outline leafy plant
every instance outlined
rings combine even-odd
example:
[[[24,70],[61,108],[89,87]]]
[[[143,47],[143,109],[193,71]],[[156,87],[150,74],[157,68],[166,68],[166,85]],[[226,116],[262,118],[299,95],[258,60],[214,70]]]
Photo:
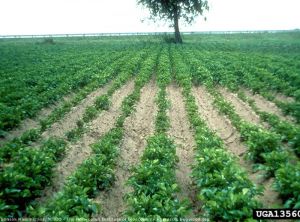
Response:
[[[83,125],[79,125],[78,127],[73,129],[69,131],[65,134],[68,140],[69,141],[74,142],[78,140],[85,131],[85,129]]]
[[[264,163],[265,161],[262,155],[262,154],[271,152],[280,149],[280,137],[276,134],[267,131],[257,126],[247,123],[243,123],[241,127],[241,136],[243,140],[245,140],[249,149],[249,153],[248,151],[249,156],[254,162],[259,163]]]
[[[122,107],[126,107],[126,109],[122,108],[122,113],[117,122],[118,122],[117,126],[112,129],[91,146],[93,151],[92,155],[80,165],[74,173],[69,177],[63,190],[48,203],[43,207],[32,206],[28,211],[31,216],[38,217],[56,217],[60,220],[67,221],[74,218],[86,221],[88,221],[93,213],[95,213],[100,209],[98,205],[93,203],[89,198],[93,197],[99,192],[110,187],[113,183],[115,179],[114,172],[117,159],[119,152],[119,147],[123,137],[123,123],[125,119],[129,114],[127,110],[133,107],[136,101],[139,99],[140,91],[142,84],[135,84],[135,89],[133,93],[127,97],[122,103]],[[83,127],[84,123],[81,119],[77,123],[78,128]],[[138,79],[152,74],[148,72],[146,73],[142,73]]]
[[[88,221],[92,214],[99,212],[100,208],[98,204],[92,203],[87,194],[87,190],[82,187],[75,184],[67,184],[65,187],[63,192],[59,192],[54,200],[50,201],[46,207],[40,206],[36,208],[30,206],[26,209],[28,214],[37,218],[44,216],[59,220],[60,221],[70,221],[70,219],[74,219],[84,221]]]
[[[300,164],[298,161],[298,163],[294,165],[290,164],[287,164],[278,169],[275,174],[276,178],[275,185],[276,189],[280,194],[285,201],[285,207],[290,208],[299,208],[300,206]]]
[[[222,140],[218,137],[207,127],[205,122],[199,116],[198,109],[191,91],[190,82],[189,78],[184,78],[183,75],[190,75],[185,65],[176,53],[172,53],[175,74],[176,78],[180,85],[184,87],[185,104],[189,120],[195,131],[195,140],[197,145],[196,152],[196,161],[193,167],[192,175],[197,187],[198,197],[203,204],[203,209],[208,216],[213,221],[233,221],[238,220],[245,221],[252,218],[252,209],[260,207],[260,203],[256,200],[256,196],[261,194],[261,190],[257,188],[247,177],[246,172],[239,167],[236,163],[236,159],[226,152]],[[223,107],[223,111],[232,117],[236,119],[236,123],[240,122],[240,118],[235,115],[233,107],[219,100],[216,103]],[[222,99],[218,94],[214,94],[218,99]]]
[[[99,110],[108,110],[110,106],[111,103],[109,98],[108,95],[104,95],[97,97],[97,98],[95,102],[95,107]]]
[[[16,154],[12,158],[12,164],[3,169],[0,173],[0,195],[2,202],[2,206],[0,209],[0,214],[9,217],[18,217],[22,216],[27,205],[37,197],[39,197],[44,187],[50,184],[52,174],[52,170],[56,162],[60,159],[64,152],[66,144],[62,140],[51,138],[44,143],[41,149],[20,148]]]
[[[0,150],[0,157],[3,158],[3,161],[9,162],[14,155],[22,148],[26,147],[37,141],[41,137],[40,132],[36,129],[32,129],[24,132],[19,138],[15,138],[11,141],[2,146]]]
[[[86,123],[90,121],[96,117],[98,113],[98,109],[97,111],[96,107],[92,106],[88,106],[90,107],[87,107],[84,114],[83,113],[83,117],[82,120]]]
[[[271,152],[266,153],[262,153],[262,156],[265,162],[265,164],[261,166],[261,169],[265,170],[267,172],[267,176],[272,177],[274,176],[275,172],[286,164],[288,163],[289,155],[290,154],[285,151],[280,151],[276,150]]]
[[[133,191],[126,196],[126,199],[129,205],[129,209],[125,212],[129,220],[134,220],[138,219],[147,220],[163,220],[166,218],[179,219],[184,217],[187,213],[189,209],[188,203],[184,201],[181,202],[177,199],[176,194],[179,190],[175,180],[175,166],[178,159],[176,155],[176,150],[173,141],[167,137],[166,133],[169,127],[169,120],[166,114],[167,108],[169,107],[166,98],[166,86],[169,82],[170,78],[170,70],[168,70],[168,61],[165,50],[163,51],[160,62],[158,65],[158,74],[157,79],[160,90],[156,101],[158,105],[158,113],[156,117],[156,132],[154,136],[150,137],[147,141],[147,145],[140,164],[133,169],[133,174],[129,179],[127,183],[133,187]]]
[[[188,211],[188,205],[184,202],[180,203],[175,194],[179,189],[175,181],[175,165],[177,161],[175,147],[172,141],[163,134],[158,134],[149,138],[147,142],[147,146],[143,155],[141,164],[133,170],[133,176],[128,180],[128,184],[132,186],[134,190],[132,193],[128,194],[126,198],[130,206],[126,213],[129,218],[142,218],[153,219],[155,220],[161,218],[182,218]]]

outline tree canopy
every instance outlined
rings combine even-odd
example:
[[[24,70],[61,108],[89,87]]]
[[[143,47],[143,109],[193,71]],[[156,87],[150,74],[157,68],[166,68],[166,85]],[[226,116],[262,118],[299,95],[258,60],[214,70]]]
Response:
[[[186,23],[191,24],[194,20],[197,15],[202,15],[205,11],[209,9],[207,0],[137,0],[139,5],[140,4],[146,7],[150,10],[151,18],[154,19],[158,19],[170,21],[172,26],[174,27],[175,35],[175,43],[183,43],[180,35],[179,26],[179,19],[182,18]]]

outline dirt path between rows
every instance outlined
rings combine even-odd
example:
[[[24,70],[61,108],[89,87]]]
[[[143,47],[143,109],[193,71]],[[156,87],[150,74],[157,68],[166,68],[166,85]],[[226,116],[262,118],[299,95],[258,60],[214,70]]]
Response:
[[[110,83],[94,91],[90,94],[69,112],[58,122],[54,123],[50,128],[45,131],[42,135],[44,138],[48,138],[52,136],[58,136],[56,137],[66,138],[65,133],[72,129],[76,127],[76,124],[77,120],[81,119],[87,107],[93,105],[93,104],[98,96],[104,95],[108,90],[112,84],[112,82],[110,82]]]
[[[225,99],[231,103],[234,107],[238,115],[243,119],[249,122],[256,124],[260,124],[260,119],[258,115],[254,112],[250,106],[241,100],[239,99],[237,95],[230,92],[227,89],[223,88],[219,87],[221,88],[218,88],[219,92],[223,95]]]
[[[168,111],[168,115],[170,120],[171,127],[167,134],[172,138],[173,138],[176,145],[176,153],[179,158],[179,160],[176,171],[176,180],[181,190],[178,194],[179,201],[188,200],[191,204],[192,210],[188,216],[187,214],[187,218],[194,219],[200,214],[201,209],[201,205],[197,198],[197,193],[190,175],[192,174],[191,166],[194,162],[194,150],[196,145],[193,133],[192,128],[189,123],[188,117],[185,109],[184,100],[182,93],[181,88],[175,86],[175,85],[171,85],[167,87],[167,92],[168,98],[171,102],[171,106]]]
[[[276,104],[272,102],[265,99],[265,98],[258,94],[254,94],[249,91],[250,90],[243,89],[242,92],[244,92],[246,96],[253,100],[254,100],[255,103],[257,107],[260,111],[262,111],[277,115],[281,120],[291,122],[289,123],[294,123],[294,119],[293,118],[289,116],[285,116],[282,112],[276,105]]]
[[[108,111],[104,111],[94,120],[90,123],[89,132],[83,135],[80,141],[79,141],[74,144],[70,144],[66,152],[66,156],[62,161],[58,163],[54,170],[53,183],[51,187],[46,188],[41,199],[40,197],[40,202],[45,202],[49,198],[55,193],[62,189],[66,180],[76,169],[85,159],[89,157],[92,151],[90,145],[96,142],[100,137],[106,133],[113,127],[115,122],[117,118],[121,113],[120,107],[124,98],[132,92],[134,87],[134,82],[133,80],[126,84],[118,90],[113,94],[111,99],[112,105]]]
[[[283,102],[295,102],[295,99],[293,97],[289,97],[282,94],[277,93],[274,95],[276,100]]]
[[[50,115],[53,110],[58,107],[66,101],[67,101],[71,100],[74,95],[73,93],[63,97],[60,101],[56,102],[55,104],[48,107],[43,108],[40,112],[37,113],[36,117],[31,119],[31,118],[24,119],[18,127],[8,132],[5,138],[0,138],[0,145],[2,145],[11,140],[17,137],[19,137],[26,131],[30,129],[38,128],[40,125],[40,120],[45,118],[49,115]]]
[[[196,102],[199,108],[200,113],[201,117],[205,120],[210,129],[216,132],[217,135],[223,140],[225,144],[227,149],[235,156],[239,158],[239,163],[247,172],[249,177],[254,184],[263,186],[265,189],[263,195],[258,198],[263,204],[266,207],[270,207],[275,204],[280,204],[282,203],[278,196],[277,192],[273,191],[271,186],[273,181],[272,179],[268,180],[262,180],[259,174],[259,172],[253,173],[252,167],[252,163],[243,159],[247,151],[247,147],[241,142],[239,133],[231,123],[225,116],[221,115],[213,105],[213,99],[211,95],[206,91],[204,87],[193,87],[193,93],[196,99]],[[241,115],[241,111],[245,117],[247,113],[244,109],[238,108],[237,110],[237,114]],[[250,113],[249,116],[250,116],[249,121],[256,118],[252,116],[254,114]]]
[[[101,205],[102,210],[100,214],[94,215],[93,219],[100,218],[121,218],[127,206],[123,198],[125,194],[130,192],[131,189],[126,183],[131,174],[130,169],[139,163],[146,145],[146,139],[150,136],[154,134],[155,128],[155,117],[157,110],[155,103],[155,97],[158,90],[154,80],[153,80],[142,88],[140,100],[136,107],[136,111],[131,116],[127,118],[124,124],[124,137],[120,149],[120,154],[117,163],[115,177],[116,175],[116,181],[110,190],[102,192],[94,200]]]

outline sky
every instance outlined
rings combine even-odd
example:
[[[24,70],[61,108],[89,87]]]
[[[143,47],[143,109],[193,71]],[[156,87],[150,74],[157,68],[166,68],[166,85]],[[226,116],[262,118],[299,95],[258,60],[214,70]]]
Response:
[[[136,0],[0,0],[0,35],[53,34],[90,33],[148,32],[155,32],[174,31],[164,22],[154,23],[148,19],[149,14],[147,9],[137,5]],[[204,14],[208,20],[204,21],[203,17],[198,17],[195,23],[191,25],[180,24],[180,31],[234,31],[257,30],[284,30],[300,28],[300,0],[208,0],[210,6],[210,10]]]

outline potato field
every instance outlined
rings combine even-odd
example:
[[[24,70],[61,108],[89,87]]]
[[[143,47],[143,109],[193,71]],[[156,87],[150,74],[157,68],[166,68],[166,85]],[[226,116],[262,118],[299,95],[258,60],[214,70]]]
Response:
[[[167,36],[85,37],[54,38],[52,42],[41,39],[0,39],[0,220],[69,221],[254,221],[252,214],[253,209],[268,208],[300,209],[300,31],[282,33],[206,34],[183,35],[183,44],[167,43]]]

